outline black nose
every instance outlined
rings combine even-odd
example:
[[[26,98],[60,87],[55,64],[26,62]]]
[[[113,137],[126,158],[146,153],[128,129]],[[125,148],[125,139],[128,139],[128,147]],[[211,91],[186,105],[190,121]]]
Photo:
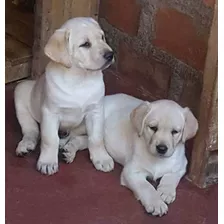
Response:
[[[114,53],[111,51],[109,51],[105,53],[104,56],[105,59],[110,62],[110,60],[111,62],[114,56]]]
[[[160,154],[165,154],[167,152],[168,148],[166,145],[160,144],[156,146],[157,152]]]

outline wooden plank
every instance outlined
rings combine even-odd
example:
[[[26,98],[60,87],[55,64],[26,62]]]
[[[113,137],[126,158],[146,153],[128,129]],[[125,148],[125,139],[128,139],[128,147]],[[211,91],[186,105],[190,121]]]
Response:
[[[22,43],[16,40],[12,37],[8,35],[6,35],[5,42],[5,53],[6,61],[10,62],[11,64],[11,66],[20,64],[26,62],[31,59],[32,55],[32,52],[31,47],[29,47]]]
[[[13,20],[18,20],[25,24],[29,27],[33,29],[34,21],[34,15],[33,13],[23,9],[22,7],[19,7],[13,4],[11,0],[7,1],[6,2],[5,9],[6,13],[6,17],[12,17],[15,19]]]
[[[35,9],[35,14],[34,35],[34,42],[32,52],[33,52],[32,69],[32,77],[34,78],[39,76],[44,72],[44,68],[45,68],[49,60],[48,59],[44,54],[43,50],[45,45],[46,45],[47,41],[52,34],[55,27],[53,27],[52,22],[53,19],[51,15],[52,7],[52,0],[36,0]],[[57,10],[61,10],[63,9],[59,9]]]
[[[211,152],[212,151],[217,149],[217,132],[218,128],[217,119],[217,102],[218,98],[217,91],[217,74],[218,52],[218,7],[217,0],[214,9],[214,15],[213,22],[211,28],[210,35],[208,43],[208,49],[203,77],[203,88],[200,103],[199,118],[199,131],[194,142],[191,161],[190,169],[188,179],[198,186],[203,188],[207,186],[206,178],[208,178],[206,170]]]
[[[91,13],[92,17],[96,19],[98,22],[99,8],[100,0],[93,0],[91,6]]]
[[[218,85],[217,76],[216,78],[215,85],[214,87],[212,100],[211,105],[210,114],[208,124],[208,133],[207,146],[206,150],[213,151],[219,150],[218,149]]]
[[[5,71],[6,72],[5,79],[5,83],[7,83],[19,80],[25,78],[29,77],[31,73],[31,60],[27,62],[17,65],[12,66],[10,63],[11,62],[6,62]]]
[[[49,60],[44,54],[43,50],[48,40],[53,33],[55,29],[59,28],[65,21],[73,17],[84,16],[88,16],[92,17],[97,18],[98,14],[98,8],[99,0],[66,0],[62,1],[54,0],[36,0],[35,9],[36,13],[35,14],[35,20],[34,43],[33,50],[32,73],[32,77],[37,77],[41,75],[44,71],[44,69]]]
[[[31,73],[31,67],[32,51],[31,47],[33,43],[33,31],[34,15],[31,13],[24,10],[20,7],[13,5],[11,0],[6,0],[6,19],[5,30],[6,34],[5,39],[5,83],[7,83],[18,80],[24,78],[29,77]]]
[[[206,185],[210,186],[210,185],[218,183],[218,151],[213,151],[215,152],[210,153],[208,161],[206,168],[206,174],[207,172],[205,183],[206,181]]]
[[[96,7],[97,7],[97,1],[95,0],[72,0],[71,9],[71,16],[89,16],[94,17],[97,12],[98,11]]]
[[[5,26],[5,30],[6,34],[13,36],[14,38],[23,43],[29,46],[32,46],[33,44],[33,27],[29,27],[25,24],[18,20],[16,20],[14,19],[14,15],[9,16],[8,14],[6,17]]]
[[[26,10],[22,9],[22,7],[15,6],[11,1],[7,0],[6,3],[6,15],[5,28],[5,32],[19,41],[29,46],[33,46],[33,41],[34,21],[34,14]]]

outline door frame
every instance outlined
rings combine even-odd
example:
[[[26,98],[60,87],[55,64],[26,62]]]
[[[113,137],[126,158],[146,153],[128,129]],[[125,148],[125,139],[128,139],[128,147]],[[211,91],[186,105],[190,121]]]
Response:
[[[218,180],[218,75],[218,18],[218,4],[216,0],[214,8],[214,14],[208,42],[208,47],[206,60],[203,77],[203,88],[200,100],[199,117],[198,116],[199,124],[199,130],[194,142],[188,177],[188,179],[200,188],[204,188]]]

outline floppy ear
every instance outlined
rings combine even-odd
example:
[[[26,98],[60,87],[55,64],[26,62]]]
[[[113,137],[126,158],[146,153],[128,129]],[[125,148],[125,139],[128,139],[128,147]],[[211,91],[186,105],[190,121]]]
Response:
[[[195,118],[193,114],[190,110],[190,109],[186,107],[185,109],[184,107],[185,124],[182,136],[182,141],[184,142],[189,139],[194,137],[195,136],[198,129],[198,122],[196,118]]]
[[[70,34],[70,30],[60,29],[58,30],[56,30],[52,36],[50,38],[44,49],[44,52],[51,60],[61,64],[68,68],[70,68],[72,65],[69,47]]]
[[[141,136],[143,132],[144,125],[147,117],[151,109],[151,104],[148,102],[146,101],[142,103],[136,108],[131,112],[130,118],[133,125],[136,129],[138,133],[139,136]]]

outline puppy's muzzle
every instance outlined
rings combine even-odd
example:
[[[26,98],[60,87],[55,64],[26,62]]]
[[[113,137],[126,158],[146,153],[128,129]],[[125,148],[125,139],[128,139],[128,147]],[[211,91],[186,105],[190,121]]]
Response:
[[[163,155],[168,151],[168,147],[167,146],[163,144],[160,144],[156,146],[156,151],[157,149],[158,154]]]
[[[105,53],[103,57],[105,58],[107,62],[111,62],[113,59],[114,55],[113,51],[109,51]]]

